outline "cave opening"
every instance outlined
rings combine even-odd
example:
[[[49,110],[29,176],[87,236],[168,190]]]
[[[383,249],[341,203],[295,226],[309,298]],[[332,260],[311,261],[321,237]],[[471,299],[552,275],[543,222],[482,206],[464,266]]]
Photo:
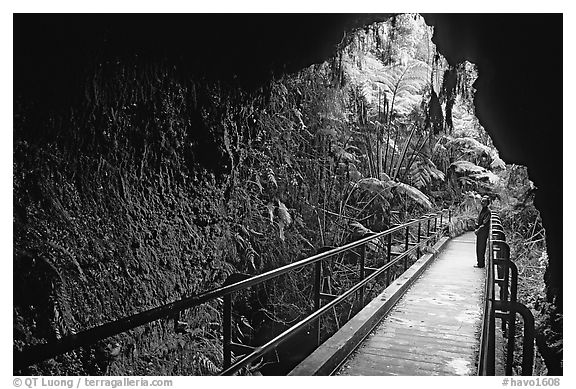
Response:
[[[234,271],[253,272],[284,263],[286,256],[312,252],[304,244],[266,264],[261,255],[296,237],[289,228],[307,208],[295,198],[329,204],[309,182],[324,183],[329,176],[321,171],[298,171],[292,148],[301,132],[317,131],[322,140],[310,138],[330,174],[343,174],[347,179],[388,176],[427,192],[439,188],[434,176],[447,178],[450,167],[460,190],[480,192],[468,173],[490,184],[491,164],[510,163],[508,179],[527,187],[514,201],[533,201],[541,216],[531,209],[522,215],[530,222],[522,228],[530,242],[542,243],[544,227],[548,260],[545,297],[537,301],[544,328],[553,328],[552,337],[540,337],[539,345],[550,374],[562,374],[562,193],[562,121],[556,100],[546,96],[562,96],[562,80],[548,80],[562,68],[562,15],[422,15],[432,32],[416,15],[333,15],[86,15],[76,16],[14,15],[14,163],[15,197],[14,278],[22,288],[15,291],[16,345],[73,331],[106,319],[106,313],[146,307],[205,288]],[[371,132],[375,155],[367,157],[366,142],[337,143],[344,126]],[[445,161],[421,156],[438,144],[448,151],[474,153],[474,167],[460,162],[461,156],[447,155]],[[105,295],[130,296],[134,274],[142,275],[141,295],[106,307]],[[45,291],[49,309],[32,308],[26,290]],[[209,352],[192,354],[207,374],[217,357]],[[259,205],[278,230],[266,230],[250,209]],[[389,75],[374,83],[378,73],[400,68],[411,82]],[[164,254],[165,242],[177,242],[190,234],[196,237],[191,245],[176,244]],[[101,312],[93,318],[84,318],[78,307],[93,305]],[[371,228],[381,228],[391,223],[389,214],[374,218]],[[29,323],[43,315],[44,328],[36,334]],[[246,194],[257,191],[261,199],[241,202],[240,189]],[[540,266],[547,264],[536,251],[524,253]],[[476,130],[465,142],[453,130]],[[235,230],[233,217],[243,218],[248,228]],[[277,241],[258,242],[262,229]],[[333,243],[324,238],[308,243],[313,247]],[[346,166],[331,166],[327,159],[335,156]],[[85,293],[85,281],[103,290]],[[426,99],[416,99],[414,91],[427,89]],[[258,297],[251,297],[242,303],[248,311]],[[155,339],[163,339],[162,329],[152,329]],[[285,321],[299,311],[278,318],[273,311],[274,320]],[[311,241],[311,235],[303,232],[297,238]],[[542,60],[539,54],[544,46],[549,54]],[[149,279],[157,272],[161,286]],[[225,208],[233,199],[236,213]],[[414,30],[427,39],[412,39]],[[428,66],[410,63],[415,57]],[[398,212],[413,212],[407,204]],[[318,222],[326,229],[326,214]],[[193,253],[201,248],[204,259]],[[438,143],[438,134],[448,137]],[[231,249],[230,256],[218,254]],[[447,146],[464,145],[462,150]]]

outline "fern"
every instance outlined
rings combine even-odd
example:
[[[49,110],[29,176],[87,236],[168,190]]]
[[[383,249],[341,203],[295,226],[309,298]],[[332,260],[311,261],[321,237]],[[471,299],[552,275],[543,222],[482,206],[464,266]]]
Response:
[[[454,162],[450,165],[450,169],[453,169],[455,173],[466,174],[475,174],[482,173],[486,170],[485,169],[471,162],[464,160],[461,160]]]
[[[498,184],[499,178],[495,174],[488,170],[473,163],[468,161],[461,160],[455,162],[450,165],[450,169],[451,169],[456,173],[460,175],[459,179],[461,183],[465,184],[469,184],[475,181],[487,181],[491,184]]]
[[[493,169],[504,169],[506,168],[506,164],[505,163],[499,156],[497,152],[493,152],[491,165],[489,166]]]
[[[432,204],[429,199],[426,195],[416,188],[410,185],[403,183],[398,183],[395,187],[397,193],[402,195],[406,195],[416,202],[418,204],[427,209],[432,209]]]
[[[345,162],[355,163],[359,163],[359,161],[355,154],[351,153],[339,146],[334,146],[333,151],[335,158],[340,161]]]
[[[378,101],[378,94],[381,90],[385,95],[385,99],[380,100],[381,105],[386,101],[391,101],[390,112],[398,116],[404,116],[411,112],[414,107],[420,104],[422,97],[421,92],[428,81],[431,67],[423,61],[413,60],[405,64],[386,66],[371,53],[367,53],[360,59],[360,67],[355,59],[349,55],[345,57],[344,62],[345,72],[352,85],[358,87],[359,93],[370,108],[374,109]],[[384,111],[385,106],[379,109]]]
[[[292,222],[292,218],[288,211],[288,210],[285,204],[279,200],[278,201],[278,212],[280,220],[285,226],[289,226]]]
[[[420,103],[422,97],[421,92],[428,80],[428,76],[430,72],[430,67],[425,63],[421,61],[413,60],[406,65],[394,66],[388,69],[384,72],[380,73],[380,84],[386,94],[386,98],[392,102],[390,112],[399,116],[405,115],[412,111],[413,107]]]
[[[419,156],[418,160],[413,164],[410,170],[410,180],[417,188],[421,188],[426,186],[432,182],[433,180],[444,181],[445,177],[444,173],[437,169],[436,165],[432,161],[426,157]]]
[[[454,151],[458,151],[462,154],[471,154],[475,156],[475,157],[479,157],[483,155],[490,156],[492,155],[492,151],[489,147],[484,145],[477,140],[471,137],[459,137],[457,138],[452,138],[446,143],[446,147]]]
[[[215,375],[219,373],[219,369],[213,361],[203,354],[199,353],[195,353],[193,359],[193,363],[198,368],[202,375]]]
[[[498,183],[499,181],[499,177],[492,172],[488,170],[484,170],[486,171],[472,175],[473,178],[477,180],[485,180],[489,182],[490,184],[494,185]]]
[[[288,210],[285,204],[279,200],[277,201],[278,205],[278,209],[279,223],[278,221],[279,229],[279,236],[282,241],[285,241],[285,236],[284,232],[286,226],[287,228],[292,222],[292,218],[288,211]]]
[[[274,189],[278,189],[278,186],[276,178],[274,172],[271,168],[268,168],[266,171],[268,182]]]
[[[373,194],[385,194],[389,193],[391,187],[394,185],[392,181],[383,181],[376,178],[371,177],[369,178],[364,178],[358,181],[355,186],[363,190]]]

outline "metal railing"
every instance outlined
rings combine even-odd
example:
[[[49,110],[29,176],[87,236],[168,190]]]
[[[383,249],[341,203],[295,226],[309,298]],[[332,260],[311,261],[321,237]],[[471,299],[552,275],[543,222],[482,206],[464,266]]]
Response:
[[[490,230],[488,238],[488,257],[485,284],[485,297],[478,370],[478,375],[496,375],[496,318],[502,319],[501,328],[507,339],[505,361],[505,375],[513,375],[513,370],[516,335],[516,316],[518,312],[523,318],[522,376],[532,375],[534,356],[534,319],[530,310],[525,306],[517,301],[518,270],[515,264],[510,258],[510,248],[507,243],[500,218],[496,212],[491,212]],[[495,285],[498,285],[498,299],[496,296]]]
[[[339,247],[326,250],[315,255],[264,273],[237,282],[228,280],[222,287],[186,298],[140,313],[95,327],[76,334],[64,337],[54,342],[32,346],[21,351],[14,350],[14,370],[18,371],[26,367],[82,347],[93,345],[105,339],[163,318],[171,317],[184,310],[189,309],[219,298],[223,299],[223,317],[222,321],[223,341],[223,369],[219,375],[229,375],[233,374],[294,336],[311,324],[319,336],[320,331],[319,320],[322,315],[357,292],[362,306],[364,302],[364,290],[368,283],[386,272],[388,286],[390,282],[389,273],[391,267],[403,261],[405,271],[408,267],[408,257],[414,253],[419,257],[423,247],[437,240],[443,233],[451,218],[451,210],[443,210],[439,212],[428,214],[419,219],[410,221],[381,232],[368,234],[357,240]],[[314,265],[313,279],[314,311],[294,325],[263,345],[256,347],[240,344],[232,341],[232,302],[234,293],[239,292],[309,265]],[[344,293],[340,295],[330,295],[322,292],[320,282],[322,275],[322,261],[342,253],[350,252],[355,248],[360,248],[360,256],[358,274],[359,281]],[[365,266],[366,244],[376,241],[382,242],[385,238],[387,249],[384,264],[377,268]],[[392,252],[392,236],[400,232],[404,234],[404,252]],[[417,229],[416,238],[411,242],[410,228]],[[240,356],[232,362],[232,351],[237,351]],[[322,299],[332,300],[324,305],[320,304]],[[446,212],[449,220],[443,219]]]

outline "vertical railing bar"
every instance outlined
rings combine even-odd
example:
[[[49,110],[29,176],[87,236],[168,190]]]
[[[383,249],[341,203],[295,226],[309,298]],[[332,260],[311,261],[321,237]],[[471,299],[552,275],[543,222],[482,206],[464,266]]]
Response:
[[[522,316],[524,331],[523,329],[522,366],[522,375],[527,376],[532,375],[533,371],[534,357],[534,341],[535,337],[534,328],[534,318],[531,311],[527,307],[520,303],[516,302],[505,303],[503,308],[511,312],[518,313]]]
[[[516,323],[516,313],[513,309],[517,299],[517,292],[518,270],[516,264],[509,260],[509,270],[511,274],[511,280],[510,303],[509,305],[510,307],[508,329],[507,356],[506,369],[506,375],[512,375],[512,368],[514,355],[515,345]]]
[[[420,246],[421,240],[421,223],[420,220],[418,224],[417,241],[417,245],[418,243],[417,250],[417,258],[420,258],[421,254],[421,250]]]
[[[406,227],[405,244],[405,251],[408,251],[409,247],[409,226]],[[404,259],[404,271],[407,271],[408,265],[408,257],[407,255]]]
[[[223,296],[223,364],[225,369],[231,366],[231,349],[232,327],[232,297],[230,293]]]
[[[361,246],[360,251],[360,258],[359,279],[360,281],[364,280],[365,276],[365,270],[366,248],[366,244],[365,244]],[[365,306],[364,305],[365,286],[360,287],[359,295],[359,299],[361,307]]]
[[[387,259],[386,263],[389,263],[391,260],[391,251],[392,233],[388,234],[387,247]],[[387,288],[390,284],[390,269],[387,269],[386,272],[386,286]]]
[[[495,333],[496,329],[495,322],[495,312],[494,301],[495,297],[494,290],[494,276],[495,278],[494,269],[493,256],[489,255],[489,267],[488,271],[492,274],[490,275],[492,292],[490,297],[489,297],[492,301],[490,313],[489,317],[488,330],[488,355],[489,357],[487,367],[487,371],[488,375],[493,376],[495,375]]]
[[[314,282],[313,286],[314,290],[314,312],[318,311],[320,308],[321,279],[322,273],[322,261],[315,262],[314,275]],[[313,326],[313,333],[315,334],[316,346],[320,345],[321,336],[320,331],[321,318],[318,317]]]

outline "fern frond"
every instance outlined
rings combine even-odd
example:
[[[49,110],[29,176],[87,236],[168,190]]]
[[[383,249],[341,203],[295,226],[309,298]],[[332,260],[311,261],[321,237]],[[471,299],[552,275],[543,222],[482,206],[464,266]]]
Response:
[[[279,200],[278,201],[278,212],[280,220],[285,226],[289,226],[292,222],[292,218],[285,204]]]
[[[506,168],[506,164],[505,163],[499,156],[496,152],[492,155],[492,161],[490,165],[491,168],[494,169],[504,169]]]
[[[268,168],[266,172],[267,174],[267,178],[270,185],[276,189],[278,188],[278,186],[273,170],[270,168]]]
[[[387,174],[383,172],[381,173],[380,174],[380,180],[383,182],[387,182],[391,180],[390,176]]]
[[[339,146],[335,146],[333,150],[334,155],[337,160],[345,162],[354,163],[359,163],[359,161],[356,155],[345,150],[341,147]]]
[[[498,183],[500,179],[499,178],[499,177],[490,171],[488,170],[483,171],[485,172],[475,174],[471,176],[475,179],[480,180],[487,180],[489,183],[494,185]]]
[[[373,233],[374,232],[360,223],[356,221],[352,221],[349,223],[349,227],[353,229],[352,234],[353,239],[358,239],[363,237],[367,234]]]
[[[484,173],[485,169],[471,162],[463,160],[453,162],[450,166],[450,168],[454,170],[456,173],[467,174]]]
[[[476,165],[468,161],[461,160],[455,162],[450,165],[450,167],[454,172],[463,175],[458,179],[463,183],[468,183],[480,181],[484,180],[489,182],[490,184],[494,184],[498,183],[499,179],[495,174],[488,170],[482,167]]]
[[[358,181],[355,185],[362,190],[368,191],[369,193],[376,194],[385,191],[389,190],[392,186],[392,182],[390,181],[388,182],[380,180],[376,178],[370,177],[368,178],[364,178]]]
[[[318,130],[319,133],[323,135],[331,137],[335,139],[339,136],[339,134],[336,128],[332,127],[325,127],[327,128],[322,128]]]
[[[434,180],[444,181],[445,177],[444,173],[440,171],[432,161],[427,157],[419,154],[418,158],[412,166],[410,170],[410,180],[417,188],[421,188],[426,186]]]
[[[403,183],[398,183],[395,187],[397,193],[406,195],[416,202],[418,204],[427,209],[432,209],[432,204],[429,199],[426,195],[416,188],[410,185]]]
[[[197,367],[200,371],[202,375],[215,375],[219,373],[219,369],[214,362],[204,355],[200,353],[196,353],[193,358],[193,362]]]
[[[266,207],[268,212],[269,218],[271,223],[273,223],[274,219],[274,206],[272,202],[270,202],[266,204]]]
[[[447,142],[446,147],[454,150],[458,150],[465,153],[471,153],[477,156],[484,154],[490,156],[492,151],[489,147],[484,145],[477,140],[471,137],[456,137],[458,138],[453,138]]]

